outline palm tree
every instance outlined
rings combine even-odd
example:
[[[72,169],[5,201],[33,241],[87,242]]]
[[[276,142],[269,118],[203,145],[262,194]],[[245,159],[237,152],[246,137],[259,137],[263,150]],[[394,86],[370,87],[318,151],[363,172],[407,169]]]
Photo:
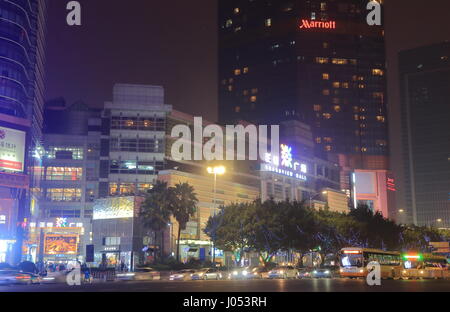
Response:
[[[171,199],[172,206],[171,206],[173,215],[178,223],[177,245],[176,258],[179,262],[179,255],[180,243],[181,231],[186,229],[188,223],[191,217],[194,217],[197,210],[197,206],[198,200],[196,195],[194,192],[194,188],[187,183],[178,183],[175,187],[171,188],[171,198],[173,195],[173,202]]]
[[[167,183],[158,181],[151,190],[148,190],[146,198],[141,207],[140,217],[144,227],[153,231],[154,233],[155,245],[157,241],[157,234],[160,233],[161,240],[160,251],[161,258],[164,254],[164,231],[170,221],[170,217],[172,213],[171,189],[167,187]]]

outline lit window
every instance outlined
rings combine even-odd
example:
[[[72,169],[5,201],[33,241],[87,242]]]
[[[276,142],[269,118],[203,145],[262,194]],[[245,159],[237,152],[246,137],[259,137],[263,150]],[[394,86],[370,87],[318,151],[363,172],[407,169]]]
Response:
[[[232,26],[233,24],[233,23],[232,19],[228,19],[226,22],[226,27],[228,28]]]
[[[345,59],[333,58],[332,60],[332,64],[340,65],[344,65],[348,64],[348,61]]]
[[[383,116],[378,116],[376,117],[377,121],[384,123],[386,118]]]
[[[241,75],[241,69],[236,69],[235,68],[234,73],[236,76]]]
[[[323,95],[328,96],[330,95],[330,90],[328,89],[324,89],[322,92]]]
[[[258,92],[258,88],[253,88],[251,91],[252,94],[257,94]]]
[[[83,170],[82,168],[64,167],[48,167],[46,171],[46,180],[53,181],[78,181],[82,179],[82,174]]]
[[[318,112],[322,110],[322,106],[320,105],[314,105],[314,111]]]
[[[332,146],[328,145],[327,145],[324,147],[325,151],[329,152],[332,151]]]
[[[365,147],[362,147],[361,150],[362,152],[366,152],[369,150]]]
[[[349,88],[349,83],[348,82],[344,82],[343,84],[342,82],[342,88],[347,89]]]
[[[265,22],[265,26],[267,27],[271,27],[272,25],[272,19],[271,18],[267,18]]]
[[[360,89],[365,89],[365,84],[359,84],[358,87]]]
[[[244,97],[245,96],[249,95],[249,91],[248,90],[244,90],[243,93]]]
[[[325,80],[329,80],[329,74],[327,73],[323,73],[322,75],[322,79]]]
[[[341,112],[341,106],[337,105],[335,107],[334,105],[334,110],[337,112]]]
[[[317,144],[321,144],[322,140],[319,136],[318,138],[317,136],[316,141]]]
[[[340,104],[340,99],[338,98],[333,98],[332,102],[334,103],[332,104]]]
[[[249,68],[247,67],[246,66],[243,70],[243,73],[246,74],[249,72]]]
[[[333,141],[333,139],[329,137],[324,137],[323,141],[324,139],[324,142],[328,143],[332,143]]]
[[[380,69],[373,69],[372,72],[373,75],[376,76],[382,76],[384,75],[384,71]]]
[[[231,91],[229,92],[233,91],[233,86],[231,85],[228,86],[228,91]]]
[[[235,8],[234,11],[235,14],[239,14],[240,12],[240,8]]]
[[[332,117],[333,116],[329,113],[324,113],[323,116],[325,119],[331,119]]]
[[[382,99],[384,97],[384,93],[382,92],[374,92],[373,94],[373,98],[378,99]]]
[[[322,46],[323,46],[324,49],[327,49],[329,47],[329,43],[327,42],[323,42]]]
[[[235,109],[235,113],[240,113],[241,111],[241,107],[240,106],[236,106]]]
[[[257,97],[255,96],[251,96],[250,99],[251,102],[253,103],[257,101]]]
[[[321,64],[327,64],[329,61],[329,59],[324,57],[316,57],[316,60],[315,58],[316,63]]]
[[[340,88],[340,82],[333,82],[332,86],[334,87],[332,88]]]

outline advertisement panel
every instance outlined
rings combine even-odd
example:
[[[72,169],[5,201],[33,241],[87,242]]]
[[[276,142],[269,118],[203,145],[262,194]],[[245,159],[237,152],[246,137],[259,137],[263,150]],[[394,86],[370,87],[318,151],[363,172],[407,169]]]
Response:
[[[0,171],[20,172],[24,172],[24,159],[25,155],[26,133],[23,131],[16,130],[4,127],[0,127]]]
[[[134,214],[135,206],[134,197],[118,197],[116,198],[112,198],[100,199],[95,202],[94,207],[93,216],[93,220],[105,220],[112,219],[133,218]]]
[[[46,234],[44,240],[44,254],[49,255],[73,255],[77,254],[78,248],[78,235],[74,234]]]

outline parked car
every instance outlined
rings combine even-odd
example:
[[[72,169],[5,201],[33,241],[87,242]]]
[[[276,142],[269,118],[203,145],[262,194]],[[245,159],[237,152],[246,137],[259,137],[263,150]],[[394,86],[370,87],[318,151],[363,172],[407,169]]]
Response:
[[[322,268],[320,269],[316,269],[312,270],[311,275],[312,278],[332,278],[332,272],[330,269]]]
[[[298,272],[299,271],[292,266],[279,266],[269,271],[268,276],[269,279],[284,279],[297,278]]]
[[[263,267],[254,267],[252,268],[247,268],[243,273],[243,279],[267,279],[269,276],[269,271],[267,268]]]
[[[191,275],[195,273],[195,270],[191,270],[187,269],[188,270],[182,270],[174,273],[170,275],[169,280],[174,281],[182,281],[191,280]]]
[[[0,273],[0,285],[23,285],[40,284],[41,280],[40,276],[32,273],[27,273],[16,270],[1,270]]]

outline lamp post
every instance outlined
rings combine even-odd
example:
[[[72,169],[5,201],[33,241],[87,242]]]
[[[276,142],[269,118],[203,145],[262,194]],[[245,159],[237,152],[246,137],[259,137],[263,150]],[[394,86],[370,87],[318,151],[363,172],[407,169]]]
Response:
[[[215,217],[216,213],[216,197],[217,177],[219,175],[224,175],[227,169],[223,166],[217,166],[215,167],[208,167],[207,170],[209,174],[213,174],[214,176],[213,200],[213,211],[212,216]],[[212,254],[213,264],[215,264],[215,248],[214,243],[215,229],[213,229],[212,246]]]

